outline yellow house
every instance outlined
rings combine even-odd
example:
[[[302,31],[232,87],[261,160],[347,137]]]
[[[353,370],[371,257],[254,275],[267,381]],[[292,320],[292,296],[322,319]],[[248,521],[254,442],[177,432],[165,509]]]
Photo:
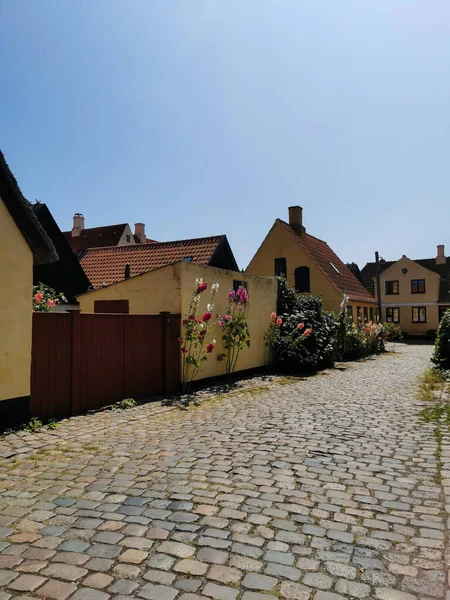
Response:
[[[249,295],[247,318],[251,337],[251,346],[242,350],[237,365],[237,370],[244,370],[263,366],[268,362],[264,338],[269,322],[271,312],[276,311],[277,291],[277,281],[273,278],[264,278],[244,273],[200,265],[184,261],[179,261],[92,291],[78,297],[81,313],[110,312],[119,312],[133,314],[156,314],[166,311],[176,314],[186,315],[197,278],[201,278],[210,285],[217,282],[220,288],[215,297],[214,314],[224,315],[226,311],[228,291],[242,285],[246,287]],[[224,374],[225,363],[215,359],[224,351],[220,327],[216,326],[207,340],[217,339],[215,351],[199,373],[196,379],[200,379]],[[206,311],[207,304],[211,299],[208,291],[202,294],[199,310],[201,314]],[[183,326],[179,334],[183,336]]]
[[[1,152],[0,153],[0,277],[3,292],[0,307],[0,430],[6,426],[16,423],[27,416],[30,393],[31,351],[32,333],[32,304],[33,264],[43,264],[56,261],[58,257],[51,241],[43,229],[28,202],[23,196]]]
[[[436,258],[412,260],[404,255],[400,260],[392,262],[380,261],[380,280],[382,311],[384,320],[398,324],[402,331],[410,335],[426,335],[428,331],[436,331],[440,320],[445,311],[450,308],[450,259],[445,256],[445,249],[444,245],[438,245]],[[365,285],[370,289],[375,289],[375,263],[368,263],[361,272]]]
[[[248,273],[264,276],[285,276],[289,285],[301,293],[309,293],[322,298],[323,304],[327,310],[339,313],[344,293],[348,296],[348,313],[355,322],[359,318],[363,321],[375,320],[375,299],[325,242],[307,233],[302,220],[302,208],[298,206],[289,207],[289,223],[277,219],[246,269]]]

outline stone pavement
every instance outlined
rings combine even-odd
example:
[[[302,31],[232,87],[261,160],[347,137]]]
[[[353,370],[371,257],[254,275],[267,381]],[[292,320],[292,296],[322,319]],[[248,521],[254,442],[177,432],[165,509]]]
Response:
[[[384,600],[422,600],[449,599],[445,550],[447,537],[446,493],[450,494],[450,443],[446,432],[442,440],[442,479],[437,478],[435,425],[423,423],[417,415],[424,405],[414,397],[418,377],[428,365],[430,346],[400,346],[399,352],[301,380],[283,382],[209,400],[183,410],[156,403],[125,411],[106,412],[64,421],[55,432],[18,435],[3,444],[7,458],[0,459],[0,598],[49,598],[57,600],[276,600],[335,600],[365,598]]]

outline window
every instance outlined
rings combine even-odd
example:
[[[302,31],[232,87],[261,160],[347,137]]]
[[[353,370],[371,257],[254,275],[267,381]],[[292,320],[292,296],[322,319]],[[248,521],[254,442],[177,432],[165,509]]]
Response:
[[[241,287],[245,289],[247,289],[247,282],[243,281],[235,280],[233,280],[233,289],[235,292]]]
[[[130,242],[131,241],[131,237],[128,233],[126,236],[126,242]]]
[[[301,293],[310,293],[310,271],[309,267],[302,266],[295,269],[295,286],[296,292]]]
[[[351,318],[353,321],[353,307],[351,306],[347,306],[347,316]]]
[[[386,308],[386,321],[388,322],[395,323],[399,323],[400,321],[400,313],[399,308],[393,308],[390,307]]]
[[[363,311],[364,317],[364,322],[368,322],[368,307],[364,307]]]
[[[412,322],[415,323],[426,323],[426,307],[413,307],[412,310]]]
[[[286,258],[276,258],[275,261],[275,275],[277,276],[281,276],[286,277],[287,273]]]
[[[357,313],[357,319],[360,320],[361,320],[362,316],[362,308],[359,306],[356,307]]]
[[[412,294],[417,293],[425,293],[425,280],[423,279],[417,279],[415,280],[411,280],[411,292]]]
[[[337,267],[330,261],[330,263],[329,263],[336,272],[337,272],[340,276],[341,274]]]
[[[399,293],[399,282],[398,280],[396,281],[386,281],[385,284],[385,291],[386,295],[400,294]]]
[[[374,322],[374,308],[372,307],[369,308],[370,317],[370,321]]]

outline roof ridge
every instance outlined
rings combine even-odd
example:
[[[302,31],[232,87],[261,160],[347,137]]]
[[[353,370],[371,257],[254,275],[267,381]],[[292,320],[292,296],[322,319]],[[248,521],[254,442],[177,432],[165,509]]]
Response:
[[[118,246],[117,245],[111,246],[104,246],[88,248],[87,247],[86,252],[90,252],[113,249],[117,251],[120,250],[138,248],[154,248],[166,245],[185,243],[183,244],[199,241],[209,241],[226,237],[226,234],[220,234],[222,235],[200,237],[181,240],[172,240],[164,242],[156,242],[148,244],[147,243],[139,244],[134,244]]]

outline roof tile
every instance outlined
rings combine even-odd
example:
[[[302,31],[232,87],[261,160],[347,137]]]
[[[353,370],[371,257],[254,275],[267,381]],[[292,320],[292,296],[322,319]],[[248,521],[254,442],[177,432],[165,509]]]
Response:
[[[219,244],[225,236],[221,236],[157,243],[152,243],[124,246],[118,246],[95,248],[89,248],[80,260],[82,266],[94,288],[111,284],[124,279],[125,264],[130,264],[130,276],[135,276],[149,271],[190,257],[193,263],[205,265],[209,264]]]
[[[348,295],[351,300],[374,303],[375,299],[349,269],[332,250],[325,241],[319,239],[306,233],[300,237],[287,222],[279,220],[285,228],[337,290]]]

